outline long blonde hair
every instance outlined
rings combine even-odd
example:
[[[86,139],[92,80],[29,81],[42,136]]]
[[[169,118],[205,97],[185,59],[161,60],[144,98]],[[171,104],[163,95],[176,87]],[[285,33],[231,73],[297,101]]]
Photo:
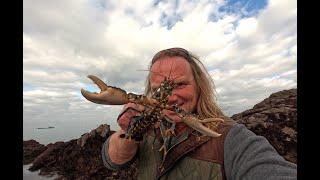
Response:
[[[190,64],[193,74],[197,87],[197,91],[199,95],[196,110],[200,118],[219,117],[224,116],[223,112],[218,106],[216,102],[215,86],[213,80],[202,63],[199,58],[194,55],[188,51],[182,48],[171,48],[169,49],[162,50],[155,54],[149,66],[149,70],[151,69],[152,65],[158,60],[164,57],[175,57],[173,56],[183,57]],[[145,95],[149,95],[151,91],[150,82],[151,70],[147,77],[146,82]]]

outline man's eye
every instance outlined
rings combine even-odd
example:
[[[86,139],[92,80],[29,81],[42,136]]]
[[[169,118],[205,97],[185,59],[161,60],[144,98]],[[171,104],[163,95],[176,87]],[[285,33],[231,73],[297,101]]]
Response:
[[[178,83],[176,87],[177,88],[183,88],[187,85],[184,83]]]

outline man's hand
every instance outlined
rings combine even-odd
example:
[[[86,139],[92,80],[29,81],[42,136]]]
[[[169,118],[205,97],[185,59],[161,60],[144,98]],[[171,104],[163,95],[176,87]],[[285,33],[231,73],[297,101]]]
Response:
[[[144,110],[144,106],[132,103],[127,103],[129,104],[124,105],[123,111],[120,113],[120,117],[118,117],[118,123],[122,130],[126,131],[129,125],[132,118],[132,117],[140,115],[143,110]]]
[[[121,130],[120,130],[115,133],[110,137],[108,153],[110,158],[113,163],[118,164],[123,164],[129,161],[133,158],[136,153],[138,148],[138,144],[136,141],[128,139],[123,139],[119,137],[121,133],[122,134],[125,133],[128,127],[131,120],[134,116],[140,115],[144,108],[143,106],[132,103],[127,103],[129,104],[124,105],[123,111],[120,114],[118,118],[118,123],[121,128]]]

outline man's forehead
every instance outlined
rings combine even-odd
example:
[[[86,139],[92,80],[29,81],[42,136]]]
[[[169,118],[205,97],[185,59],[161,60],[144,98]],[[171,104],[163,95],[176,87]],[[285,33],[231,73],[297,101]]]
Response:
[[[171,58],[167,58],[159,60],[154,63],[151,68],[151,76],[159,76],[173,78],[177,78],[180,76],[182,76],[190,72],[190,66],[188,62],[182,58],[180,57],[169,57]]]
[[[166,78],[168,78],[175,81],[178,81],[184,78],[185,76],[183,74],[172,72],[170,75],[170,77],[168,73],[167,74],[161,73],[152,73],[150,79],[153,81],[162,81]]]

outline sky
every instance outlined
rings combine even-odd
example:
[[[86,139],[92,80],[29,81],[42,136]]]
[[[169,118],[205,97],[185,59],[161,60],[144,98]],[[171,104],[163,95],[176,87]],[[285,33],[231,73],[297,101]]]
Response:
[[[146,70],[153,55],[160,50],[175,47],[184,47],[199,57],[214,80],[217,92],[217,102],[226,115],[230,116],[251,108],[274,92],[297,87],[297,2],[293,0],[178,0],[138,0],[134,1],[114,0],[54,0],[23,0],[23,114],[24,128],[39,125],[71,124],[71,128],[96,126],[100,123],[107,123],[116,126],[115,117],[123,106],[100,105],[89,102],[81,96],[80,89],[84,88],[90,91],[100,91],[86,75],[92,74],[97,76],[110,85],[119,87],[127,91],[142,94],[144,89],[144,84],[147,74]]]

